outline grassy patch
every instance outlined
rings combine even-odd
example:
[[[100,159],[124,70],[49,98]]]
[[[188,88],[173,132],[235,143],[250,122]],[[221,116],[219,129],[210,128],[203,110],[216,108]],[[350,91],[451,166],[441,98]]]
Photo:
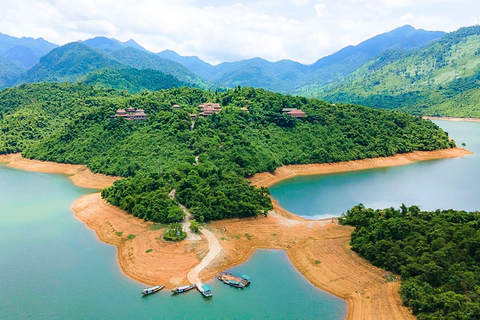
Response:
[[[146,253],[149,253],[153,251],[153,249],[150,249],[146,250]]]
[[[167,226],[166,224],[158,223],[151,223],[153,224],[149,224],[149,228],[151,231],[155,231],[166,228]]]
[[[315,265],[317,265],[321,263],[321,261],[317,260],[314,261]]]
[[[221,237],[221,240],[226,241],[228,241],[228,239],[224,237]]]
[[[249,233],[245,233],[246,238],[249,240],[251,240],[251,235]]]
[[[117,236],[121,237],[123,234],[124,233],[120,231],[116,231],[118,232],[115,232]]]
[[[392,274],[383,274],[382,276],[385,280],[385,282],[396,282],[398,280],[397,276],[396,276]]]
[[[237,240],[240,239],[240,235],[235,235],[235,239]]]
[[[277,234],[275,233],[273,233],[272,236],[277,236]]]
[[[133,234],[129,234],[128,237],[129,240],[132,240],[137,236]]]

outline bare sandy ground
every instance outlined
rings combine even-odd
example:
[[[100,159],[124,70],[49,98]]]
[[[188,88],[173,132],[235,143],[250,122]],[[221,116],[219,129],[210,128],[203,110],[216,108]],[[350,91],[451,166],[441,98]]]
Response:
[[[49,173],[56,173],[69,175],[74,184],[80,187],[96,189],[103,189],[112,185],[114,181],[120,179],[120,177],[110,176],[99,174],[94,174],[84,165],[61,164],[59,163],[27,159],[22,157],[21,154],[12,154],[8,155],[0,155],[0,163],[6,163],[10,167],[30,171]]]
[[[94,230],[99,240],[116,246],[118,262],[123,272],[135,280],[150,285],[166,284],[167,288],[171,288],[188,283],[187,273],[195,267],[208,253],[208,243],[203,239],[199,241],[185,241],[178,243],[163,241],[161,237],[164,229],[155,230],[157,225],[137,218],[107,203],[101,197],[99,193],[86,195],[76,200],[72,207],[76,217],[85,223],[89,228]]]
[[[313,221],[303,219],[283,209],[274,200],[274,209],[268,217],[229,220],[213,222],[206,225],[207,232],[200,241],[186,241],[179,243],[172,243],[161,240],[162,229],[157,225],[134,217],[105,202],[98,192],[80,197],[72,206],[75,216],[93,229],[100,240],[116,246],[118,262],[123,272],[130,277],[148,285],[165,284],[170,288],[197,280],[207,281],[219,272],[246,261],[255,250],[260,248],[285,250],[290,260],[300,272],[316,286],[346,300],[348,304],[348,319],[414,319],[408,309],[402,306],[398,292],[400,282],[387,282],[385,278],[386,272],[374,267],[351,251],[348,245],[353,228],[338,225],[336,219]],[[260,173],[250,179],[256,186],[269,186],[279,181],[298,175],[323,174],[408,164],[417,161],[459,157],[471,154],[468,150],[456,148],[430,152],[418,152],[390,157],[331,164],[306,165],[282,167],[271,173]],[[69,174],[80,178],[73,182],[91,187],[110,186],[117,177],[98,177],[83,166],[67,165],[23,159],[18,155],[0,156],[0,162],[9,162],[9,166],[27,170]],[[209,242],[213,244],[213,250],[208,249]]]
[[[424,116],[423,119],[438,120],[455,121],[474,122],[480,122],[480,118],[467,118],[449,117],[442,117],[428,116]]]

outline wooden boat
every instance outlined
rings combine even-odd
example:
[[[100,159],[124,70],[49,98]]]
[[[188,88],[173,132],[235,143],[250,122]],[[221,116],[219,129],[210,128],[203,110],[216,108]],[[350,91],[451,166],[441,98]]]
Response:
[[[149,288],[144,289],[141,293],[144,295],[147,295],[155,293],[161,290],[166,286],[164,285],[160,286],[156,286]]]
[[[189,291],[194,288],[195,288],[195,285],[185,285],[187,286],[177,287],[172,290],[171,290],[173,294],[177,294],[182,293]]]
[[[203,295],[208,298],[208,297],[212,297],[213,294],[212,291],[211,287],[207,284],[203,284],[202,282],[199,282],[195,284],[195,285],[198,291],[200,291],[202,294]]]
[[[216,278],[224,283],[233,287],[240,288],[244,288],[250,284],[250,277],[246,275],[242,275],[242,277],[238,277],[233,275],[233,274],[226,272],[222,272],[216,276]]]

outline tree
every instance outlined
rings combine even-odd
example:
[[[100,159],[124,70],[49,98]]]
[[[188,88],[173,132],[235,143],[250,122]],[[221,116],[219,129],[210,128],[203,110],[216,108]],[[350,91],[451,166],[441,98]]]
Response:
[[[194,220],[190,220],[190,227],[189,227],[193,232],[197,233],[199,232],[201,227],[202,227],[201,223],[198,223],[196,220],[192,219]]]
[[[163,237],[165,240],[172,241],[180,241],[184,240],[187,236],[187,234],[183,229],[181,224],[179,223],[171,223],[168,229],[164,232]]]

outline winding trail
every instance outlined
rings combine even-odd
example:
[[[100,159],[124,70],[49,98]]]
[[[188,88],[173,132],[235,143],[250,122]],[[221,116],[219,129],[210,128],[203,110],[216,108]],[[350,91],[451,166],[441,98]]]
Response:
[[[193,284],[194,283],[200,282],[199,276],[200,272],[204,270],[222,251],[223,249],[221,245],[213,233],[206,229],[202,227],[201,231],[207,240],[208,244],[209,251],[206,257],[202,259],[201,263],[193,268],[187,275],[187,279]]]
[[[223,249],[221,245],[218,240],[213,233],[208,230],[204,228],[201,228],[200,231],[205,237],[208,243],[208,247],[209,251],[207,255],[202,259],[201,263],[196,266],[187,273],[187,278],[192,284],[200,282],[199,275],[222,251]],[[182,227],[186,232],[188,236],[184,240],[197,241],[201,240],[201,237],[197,234],[190,230],[190,221],[193,217],[189,210],[183,205],[179,203],[179,207],[183,210],[185,214],[185,218],[182,223]],[[174,188],[169,194],[169,198],[175,199],[176,194],[176,190]]]

